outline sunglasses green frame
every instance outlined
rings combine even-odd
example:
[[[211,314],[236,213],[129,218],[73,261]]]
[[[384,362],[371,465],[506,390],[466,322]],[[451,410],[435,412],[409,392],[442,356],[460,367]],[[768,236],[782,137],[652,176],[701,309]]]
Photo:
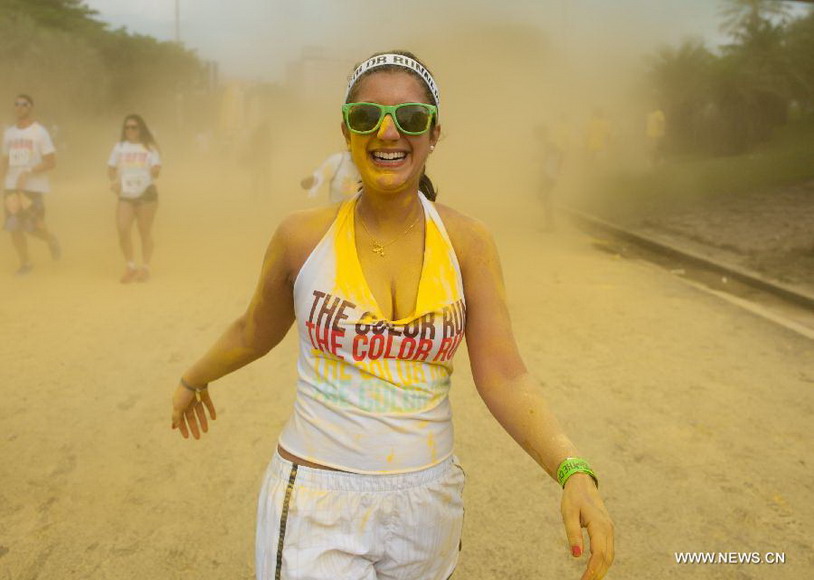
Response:
[[[426,133],[432,125],[433,118],[437,118],[437,107],[426,103],[403,103],[396,105],[382,105],[377,103],[367,102],[360,102],[358,103],[348,103],[343,105],[342,110],[345,124],[351,132],[362,135],[366,135],[374,132],[378,130],[386,116],[390,115],[399,131],[404,134],[411,135],[420,135]],[[409,131],[403,128],[399,122],[397,112],[400,109],[409,106],[418,106],[426,109],[429,113],[426,127],[420,131]],[[361,105],[374,107],[379,110],[379,119],[373,128],[365,131],[361,131],[353,128],[349,121],[349,117],[352,107]]]

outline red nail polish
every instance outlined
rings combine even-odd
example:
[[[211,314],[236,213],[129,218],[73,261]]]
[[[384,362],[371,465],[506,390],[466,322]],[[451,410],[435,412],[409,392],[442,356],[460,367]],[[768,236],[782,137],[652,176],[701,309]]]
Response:
[[[572,554],[574,557],[578,557],[580,556],[582,552],[580,547],[578,546],[572,546]]]

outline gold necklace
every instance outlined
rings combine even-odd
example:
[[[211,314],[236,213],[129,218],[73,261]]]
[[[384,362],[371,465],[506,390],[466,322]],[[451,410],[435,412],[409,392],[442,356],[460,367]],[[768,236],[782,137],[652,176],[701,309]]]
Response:
[[[360,221],[365,231],[370,238],[372,243],[372,252],[383,258],[385,255],[384,249],[400,239],[413,229],[423,216],[423,210],[411,224],[404,231],[388,242],[384,243],[379,242],[372,234],[368,228],[363,217],[359,214]]]

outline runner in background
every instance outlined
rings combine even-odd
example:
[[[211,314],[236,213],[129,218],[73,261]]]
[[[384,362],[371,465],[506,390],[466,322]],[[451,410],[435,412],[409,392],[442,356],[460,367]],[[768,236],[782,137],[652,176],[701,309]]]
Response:
[[[332,154],[317,168],[311,176],[304,178],[301,182],[301,187],[308,190],[308,197],[311,198],[316,196],[320,187],[325,181],[329,181],[329,198],[331,202],[341,202],[354,194],[359,190],[361,178],[356,167],[351,158],[350,152],[346,151]]]
[[[659,108],[655,108],[648,113],[646,117],[645,130],[648,158],[652,168],[658,167],[663,162],[663,144],[666,131],[666,120],[664,112]]]
[[[540,144],[542,167],[540,183],[540,191],[544,212],[544,221],[543,230],[549,232],[555,229],[554,191],[561,175],[564,157],[564,152],[555,140],[547,126],[541,125],[535,129],[536,136]]]
[[[592,116],[587,125],[585,134],[587,151],[590,162],[595,163],[601,162],[606,158],[612,135],[612,130],[610,122],[601,108],[596,108],[593,112]]]
[[[268,192],[270,185],[270,164],[272,148],[272,137],[271,124],[268,119],[262,119],[247,136],[243,144],[238,158],[241,165],[250,175],[252,192],[257,197]]]
[[[29,255],[26,234],[32,235],[47,242],[53,259],[58,260],[61,256],[60,245],[57,238],[48,229],[45,223],[45,212],[44,195],[50,192],[50,186],[46,172],[55,167],[55,149],[47,130],[32,118],[34,101],[29,95],[19,94],[14,101],[16,124],[5,130],[2,149],[3,158],[0,170],[5,190],[4,195],[5,229],[10,232],[20,264],[16,274],[23,275],[31,271],[33,266]]]
[[[108,161],[108,175],[111,190],[118,195],[116,218],[120,248],[126,261],[126,269],[120,280],[121,284],[135,281],[144,282],[150,278],[150,265],[154,244],[152,236],[152,227],[158,204],[158,195],[154,180],[158,177],[161,167],[160,155],[154,138],[141,116],[132,113],[125,118],[119,142],[115,144]],[[131,235],[132,225],[135,220],[141,240],[142,254],[142,266],[137,268],[134,256]]]

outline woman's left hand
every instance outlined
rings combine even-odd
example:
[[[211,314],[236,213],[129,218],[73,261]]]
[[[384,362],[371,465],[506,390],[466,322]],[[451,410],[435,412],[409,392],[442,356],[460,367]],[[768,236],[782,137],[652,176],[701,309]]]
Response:
[[[579,473],[570,477],[566,483],[562,498],[561,511],[572,555],[577,558],[584,552],[583,545],[582,527],[587,528],[591,552],[586,571],[580,580],[598,580],[604,577],[614,558],[614,531],[613,524],[592,478],[586,474]]]
[[[191,432],[195,439],[200,439],[201,433],[208,432],[207,410],[212,421],[216,419],[216,413],[214,405],[209,394],[208,388],[197,394],[179,383],[173,396],[172,429],[180,429],[181,434],[186,440]]]

